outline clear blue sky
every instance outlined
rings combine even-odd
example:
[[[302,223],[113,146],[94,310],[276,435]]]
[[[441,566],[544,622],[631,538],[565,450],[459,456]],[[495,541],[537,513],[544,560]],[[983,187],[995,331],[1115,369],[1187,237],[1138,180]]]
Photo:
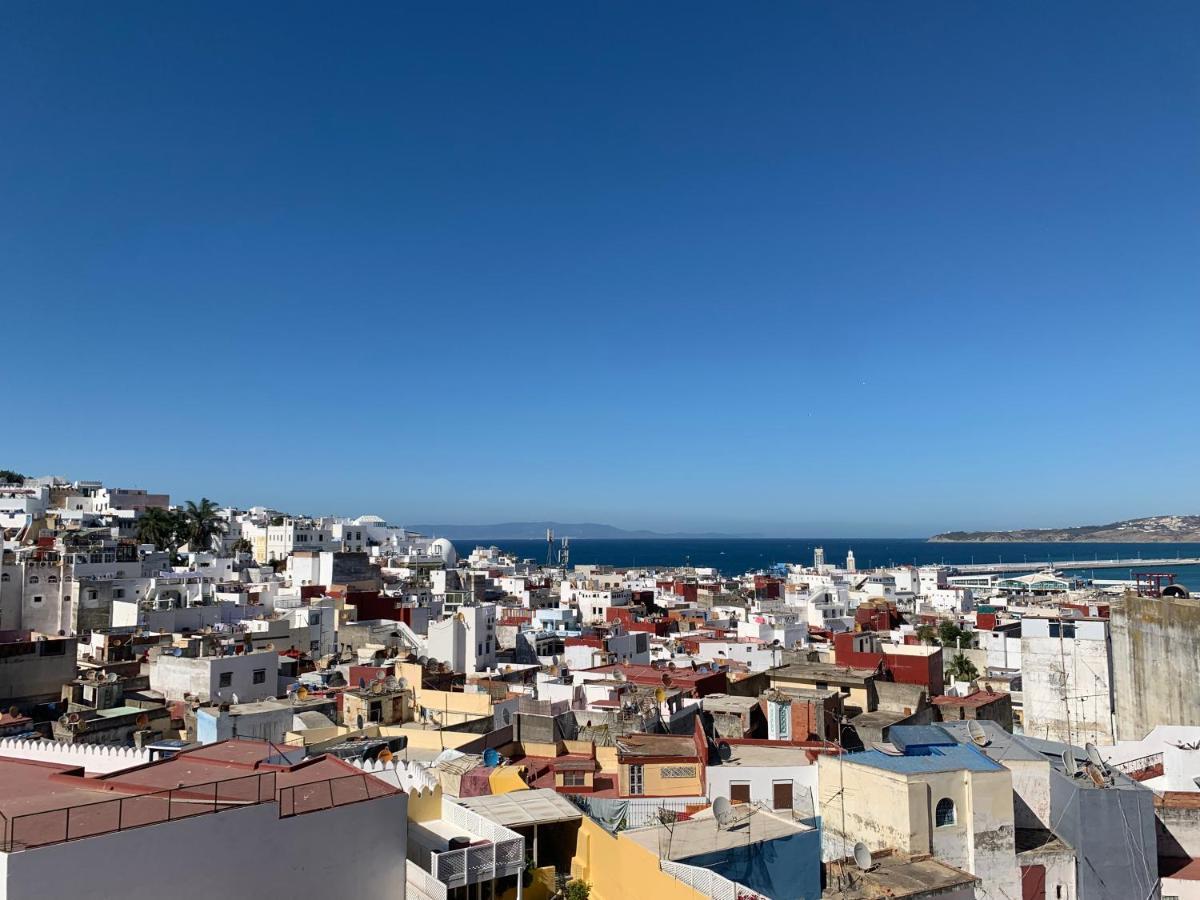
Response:
[[[0,465],[317,513],[377,513],[399,522],[480,522],[547,518],[665,529],[911,535],[942,529],[1076,523],[1163,512],[1200,512],[1197,334],[1200,323],[1200,4],[1180,3],[499,3],[457,4],[157,3],[6,3],[0,16],[0,293],[5,407],[0,422]]]

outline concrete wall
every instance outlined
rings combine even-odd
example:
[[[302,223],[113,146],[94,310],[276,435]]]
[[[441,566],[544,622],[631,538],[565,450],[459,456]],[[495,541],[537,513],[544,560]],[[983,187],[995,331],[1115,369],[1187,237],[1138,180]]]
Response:
[[[750,788],[750,799],[752,803],[762,803],[768,808],[773,808],[774,785],[781,781],[792,781],[792,809],[804,817],[819,815],[818,792],[818,765],[795,765],[763,766],[708,766],[706,777],[707,797],[711,800],[721,797],[730,798],[732,783],[748,783]]]
[[[0,854],[0,900],[29,900],[85,894],[131,900],[161,900],[165,891],[175,900],[208,900],[217,894],[233,897],[321,897],[352,896],[366,900],[393,900],[404,897],[408,796],[402,794],[282,819],[275,803],[173,821],[16,853]],[[181,853],[203,865],[187,872],[180,869]],[[121,861],[136,861],[134,872]]]
[[[582,820],[577,839],[576,851],[572,861],[572,876],[589,883],[593,900],[626,900],[637,897],[651,897],[655,900],[708,900],[707,895],[688,886],[661,871],[658,857],[636,842],[626,837],[611,835],[586,815]]]
[[[1200,600],[1171,598],[1145,598],[1128,594],[1111,605],[1111,615],[1117,731],[1116,737],[1121,740],[1140,740],[1158,724],[1200,725],[1200,692],[1195,689],[1200,680]]]
[[[74,679],[77,654],[76,638],[70,637],[28,642],[27,647],[28,652],[0,656],[0,704],[5,708],[14,703],[21,704],[60,699],[63,684]]]
[[[1108,641],[1098,640],[1022,636],[1023,730],[1029,736],[1080,745],[1087,742],[1108,746],[1114,742],[1111,709],[1111,661]],[[1176,722],[1170,718],[1160,722]]]

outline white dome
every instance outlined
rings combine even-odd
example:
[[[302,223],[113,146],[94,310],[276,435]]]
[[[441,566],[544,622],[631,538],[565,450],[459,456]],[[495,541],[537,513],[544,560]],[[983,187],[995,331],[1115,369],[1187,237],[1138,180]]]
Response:
[[[453,545],[448,539],[443,538],[439,538],[432,541],[429,547],[429,554],[440,556],[447,567],[452,567],[456,565],[458,559],[458,555]]]
[[[359,517],[353,521],[353,524],[358,525],[381,525],[386,524],[383,518],[373,515],[365,515]]]

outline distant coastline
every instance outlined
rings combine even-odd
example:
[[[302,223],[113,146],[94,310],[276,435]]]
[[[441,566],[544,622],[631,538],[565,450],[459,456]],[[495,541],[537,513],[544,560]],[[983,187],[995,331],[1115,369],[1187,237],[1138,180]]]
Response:
[[[556,540],[563,538],[594,540],[652,540],[675,539],[709,539],[722,540],[763,538],[761,533],[730,533],[708,532],[697,533],[675,532],[657,532],[646,530],[627,530],[600,523],[568,523],[543,521],[539,522],[512,522],[481,525],[447,524],[429,524],[409,526],[411,530],[454,540],[545,540],[547,530],[551,530]]]
[[[928,540],[934,543],[1141,543],[1147,544],[1200,542],[1200,516],[1185,516],[1169,515],[1126,520],[1102,525],[1076,526],[1061,528],[1024,529],[1008,531],[952,531],[931,536]]]

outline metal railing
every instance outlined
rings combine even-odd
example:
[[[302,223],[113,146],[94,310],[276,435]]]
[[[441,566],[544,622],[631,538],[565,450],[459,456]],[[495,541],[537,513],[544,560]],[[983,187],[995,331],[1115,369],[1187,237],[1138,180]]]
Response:
[[[352,774],[344,776],[292,786],[283,787],[279,791],[279,817],[284,818],[338,807],[400,793],[397,789],[378,778],[365,774]]]
[[[1112,764],[1112,767],[1128,775],[1131,775],[1148,770],[1163,764],[1163,753],[1160,752],[1152,754],[1118,763]]]
[[[0,848],[5,852],[41,847],[130,829],[274,801],[276,796],[275,772],[255,774],[239,778],[117,798],[42,812],[24,814],[10,818],[0,815],[3,831]]]

